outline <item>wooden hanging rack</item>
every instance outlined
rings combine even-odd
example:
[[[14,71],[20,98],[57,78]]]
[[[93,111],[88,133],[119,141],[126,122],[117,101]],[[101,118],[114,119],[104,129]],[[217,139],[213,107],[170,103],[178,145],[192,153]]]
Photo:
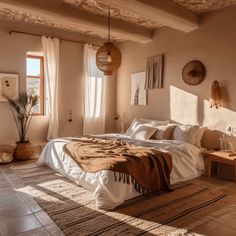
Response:
[[[31,36],[42,37],[43,35],[31,33],[20,31],[10,31],[10,35],[19,34],[29,35]],[[60,42],[68,42],[80,44],[84,44],[87,42],[72,40],[70,40],[62,38],[58,38]],[[91,44],[96,47],[100,47],[102,45],[95,44]],[[55,37],[45,35],[46,37],[50,37],[53,38]]]

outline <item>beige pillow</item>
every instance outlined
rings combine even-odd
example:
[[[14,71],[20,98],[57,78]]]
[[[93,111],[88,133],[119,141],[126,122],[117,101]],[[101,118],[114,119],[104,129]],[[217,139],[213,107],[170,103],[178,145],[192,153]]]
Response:
[[[167,125],[157,126],[157,130],[152,137],[152,139],[161,140],[170,140],[172,136],[172,134],[176,125],[172,124]]]
[[[195,139],[195,146],[199,147],[200,149],[202,145],[201,146],[201,141],[204,133],[207,128],[208,127],[200,127],[197,132]]]
[[[175,127],[172,137],[172,139],[189,143],[193,145],[195,145],[196,138],[195,138],[198,132],[199,128],[199,126],[195,125],[179,125]]]
[[[152,135],[156,132],[157,128],[155,127],[150,126],[146,125],[139,125],[135,130],[130,136],[131,140],[132,139],[147,140],[150,139]]]

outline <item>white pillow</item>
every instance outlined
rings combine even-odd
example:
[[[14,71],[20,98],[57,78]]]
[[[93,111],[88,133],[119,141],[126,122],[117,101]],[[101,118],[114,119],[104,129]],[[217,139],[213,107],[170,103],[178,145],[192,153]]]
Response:
[[[127,130],[125,134],[129,136],[133,133],[138,126],[144,124],[149,124],[150,126],[154,126],[165,125],[171,122],[169,120],[165,121],[150,120],[148,119],[134,119],[131,124]]]
[[[147,140],[156,132],[157,128],[155,127],[154,127],[147,125],[139,125],[135,130],[130,136],[130,138],[135,139],[143,140]]]
[[[198,131],[195,138],[195,146],[199,147],[200,149],[201,147],[201,141],[204,133],[207,128],[208,127],[200,127],[198,130]]]
[[[199,126],[195,125],[179,125],[175,127],[172,137],[172,139],[189,143],[193,145],[195,145],[196,139],[196,135],[198,134]]]
[[[148,123],[143,121],[141,122],[140,120],[136,119],[134,119],[131,124],[127,130],[125,134],[130,136],[135,130],[139,125],[145,124]]]
[[[156,125],[159,125],[157,126],[162,125],[166,125],[170,123],[170,120],[166,120],[162,121],[158,120],[146,119],[139,119],[139,121],[149,123]]]
[[[176,125],[174,124],[167,124],[169,125],[165,125],[157,126],[157,130],[152,137],[152,139],[161,140],[170,140],[172,136],[172,134]]]

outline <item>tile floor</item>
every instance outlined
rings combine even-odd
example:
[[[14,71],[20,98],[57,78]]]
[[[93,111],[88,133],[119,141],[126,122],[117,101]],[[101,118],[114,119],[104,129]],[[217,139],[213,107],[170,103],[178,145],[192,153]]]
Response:
[[[16,190],[25,186],[23,183],[9,167],[9,165],[0,165],[0,236],[12,236],[16,235],[23,236],[59,236],[64,235],[62,232],[31,196]],[[209,222],[202,225],[194,229],[189,235],[226,236],[236,236],[236,208]],[[215,178],[200,177],[200,178],[191,181],[209,188],[231,194],[236,197],[236,183]]]
[[[8,165],[1,165],[0,168],[0,236],[12,236],[16,235],[23,236],[60,236],[64,235],[62,232],[31,196],[24,194],[16,190],[24,186],[22,182],[9,167]]]
[[[236,206],[229,211],[225,213],[222,213],[222,215],[209,222],[202,225],[194,229],[193,232],[201,235],[212,236],[236,236]],[[236,183],[232,181],[228,181],[217,178],[208,178],[203,176],[192,181],[190,181],[215,190],[220,191],[224,193],[227,193],[235,197],[235,204],[236,202]]]

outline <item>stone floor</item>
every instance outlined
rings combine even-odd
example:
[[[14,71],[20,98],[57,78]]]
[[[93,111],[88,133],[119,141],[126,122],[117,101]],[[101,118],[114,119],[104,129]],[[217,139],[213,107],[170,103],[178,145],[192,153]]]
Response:
[[[16,190],[21,188],[23,184],[9,167],[9,165],[0,165],[0,236],[11,236],[15,235],[24,236],[49,236],[51,235],[56,236],[60,236],[64,235],[62,232],[51,219],[42,209],[32,197]]]
[[[0,236],[24,235],[35,236],[49,236],[47,235],[60,236],[64,234],[61,231],[30,195],[26,195],[18,190],[24,186],[21,180],[19,180],[15,173],[11,170],[9,165],[0,165]],[[191,235],[224,236],[236,236],[236,207],[235,210],[231,210],[217,218],[194,229]],[[200,178],[191,181],[206,187],[236,196],[236,184],[231,181],[227,181],[215,178],[200,177]]]

